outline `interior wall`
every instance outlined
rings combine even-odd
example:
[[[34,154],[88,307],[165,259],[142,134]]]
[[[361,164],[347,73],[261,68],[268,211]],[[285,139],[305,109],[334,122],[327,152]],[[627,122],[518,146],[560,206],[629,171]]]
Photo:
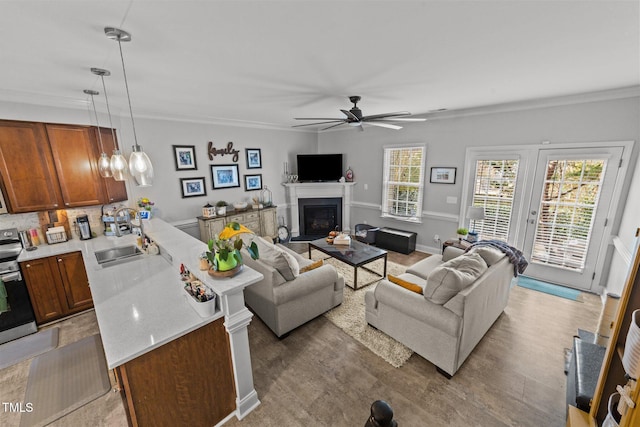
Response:
[[[550,147],[555,143],[570,143],[631,140],[637,142],[640,138],[640,98],[636,97],[507,111],[467,114],[455,112],[432,116],[427,122],[403,124],[404,128],[398,131],[369,127],[363,132],[348,129],[319,133],[319,152],[327,153],[344,152],[344,168],[352,167],[355,182],[352,220],[354,224],[364,222],[375,225],[399,228],[418,232],[417,245],[424,250],[435,252],[439,251],[439,245],[433,240],[436,234],[442,241],[455,236],[460,208],[464,170],[465,150],[469,147],[538,144],[544,141],[550,141]],[[423,224],[411,224],[395,220],[381,218],[383,147],[388,144],[426,143],[426,183],[423,206]],[[430,167],[457,167],[456,184],[429,184]],[[632,158],[636,161],[638,148],[636,144]]]
[[[273,191],[273,202],[280,206],[278,215],[283,217],[286,209],[284,188],[280,185],[283,180],[284,161],[294,164],[296,154],[300,152],[317,152],[317,137],[315,133],[289,130],[232,126],[215,124],[134,117],[138,141],[153,163],[155,176],[153,187],[138,187],[130,177],[127,183],[129,199],[128,205],[133,206],[139,197],[147,197],[155,203],[153,213],[168,222],[184,224],[200,215],[202,206],[222,200],[229,202],[246,201],[260,195],[258,191],[246,192],[244,188],[244,174],[262,174],[262,184]],[[95,125],[93,111],[86,108],[57,108],[16,103],[0,102],[0,119]],[[239,164],[240,187],[213,190],[210,165]],[[113,112],[113,125],[117,130],[121,149],[128,158],[134,141],[131,119]],[[176,171],[172,145],[195,145],[197,170]],[[206,185],[206,196],[182,198],[180,178],[204,177]],[[233,149],[239,150],[237,162],[233,161],[232,155],[216,156],[209,161],[207,147],[210,140],[217,149],[226,148],[229,142],[233,142]],[[245,148],[259,148],[261,152],[262,168],[247,170]],[[0,216],[0,226],[33,223],[34,214]],[[108,126],[108,116],[99,113],[100,126]]]

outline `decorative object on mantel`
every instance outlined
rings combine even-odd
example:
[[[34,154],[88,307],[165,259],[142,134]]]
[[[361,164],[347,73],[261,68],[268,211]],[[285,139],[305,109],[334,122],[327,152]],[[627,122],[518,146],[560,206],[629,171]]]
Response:
[[[216,208],[210,204],[208,202],[202,209],[202,216],[206,218],[216,217]]]
[[[246,153],[247,169],[254,169],[261,168],[261,149],[252,149],[246,148]]]
[[[232,222],[227,224],[219,234],[216,239],[210,239],[208,243],[208,250],[206,254],[210,267],[208,271],[209,275],[216,277],[230,277],[241,271],[243,263],[242,256],[240,250],[245,246],[252,259],[259,259],[259,252],[256,243],[252,241],[249,245],[245,245],[239,234],[254,234],[251,230],[236,222]]]
[[[132,110],[124,59],[121,46],[122,42],[128,42],[132,39],[131,34],[123,30],[111,27],[105,27],[104,31],[107,38],[117,41],[119,48],[127,97],[132,125],[133,130],[134,142],[129,161],[129,172],[134,178],[138,186],[151,186],[152,184],[154,175],[153,166],[149,158],[138,143],[137,138],[134,119]]]
[[[218,155],[223,156],[228,155],[232,155],[232,162],[238,162],[239,154],[239,150],[233,148],[233,142],[230,141],[225,148],[217,149],[213,146],[213,142],[209,140],[208,145],[208,156],[210,161],[213,161],[215,156]]]
[[[245,191],[251,191],[262,190],[262,174],[256,174],[252,175],[246,175],[244,176],[245,180]]]
[[[213,189],[240,187],[238,164],[228,164],[226,165],[211,165],[211,173],[212,177]]]
[[[346,169],[345,177],[347,182],[353,182],[354,177],[353,172],[350,166],[349,165],[347,171]]]
[[[187,146],[173,145],[175,163],[176,171],[183,170],[193,170],[197,169],[196,157],[195,152],[195,146]]]
[[[204,177],[199,177],[197,178],[182,178],[180,179],[182,194],[182,198],[201,196],[206,196],[206,191]]]

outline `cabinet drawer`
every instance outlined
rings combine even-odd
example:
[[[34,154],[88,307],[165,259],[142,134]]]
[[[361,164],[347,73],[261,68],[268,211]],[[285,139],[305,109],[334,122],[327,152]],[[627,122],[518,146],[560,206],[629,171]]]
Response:
[[[246,227],[253,232],[258,235],[260,234],[260,222],[258,221],[251,221],[243,224]]]
[[[254,220],[259,220],[260,217],[259,212],[249,212],[244,214],[244,215],[246,219],[244,220],[248,222]]]
[[[243,224],[246,222],[245,216],[244,214],[237,214],[235,215],[226,217],[226,221],[227,223],[232,222],[237,222],[242,224],[245,225],[247,224]]]

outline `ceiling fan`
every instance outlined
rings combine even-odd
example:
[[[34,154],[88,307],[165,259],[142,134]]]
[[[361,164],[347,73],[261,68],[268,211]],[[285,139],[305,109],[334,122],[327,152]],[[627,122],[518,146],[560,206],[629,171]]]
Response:
[[[365,124],[397,130],[403,128],[400,126],[382,122],[383,121],[406,122],[419,122],[426,121],[426,118],[410,118],[406,117],[412,114],[405,111],[399,112],[387,113],[365,116],[362,115],[362,111],[357,107],[357,103],[361,100],[361,96],[350,96],[348,100],[355,105],[349,110],[339,110],[347,117],[343,118],[295,118],[295,120],[323,120],[319,122],[292,126],[293,127],[311,126],[320,124],[337,123],[327,127],[320,129],[322,131],[346,124],[358,128],[358,130],[363,131],[363,124]]]

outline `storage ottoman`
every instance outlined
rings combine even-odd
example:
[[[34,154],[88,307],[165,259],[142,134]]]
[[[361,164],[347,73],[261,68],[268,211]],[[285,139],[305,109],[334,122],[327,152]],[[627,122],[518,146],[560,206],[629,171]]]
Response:
[[[408,254],[415,251],[417,233],[384,227],[377,231],[375,245],[381,248],[399,252],[404,254]]]

